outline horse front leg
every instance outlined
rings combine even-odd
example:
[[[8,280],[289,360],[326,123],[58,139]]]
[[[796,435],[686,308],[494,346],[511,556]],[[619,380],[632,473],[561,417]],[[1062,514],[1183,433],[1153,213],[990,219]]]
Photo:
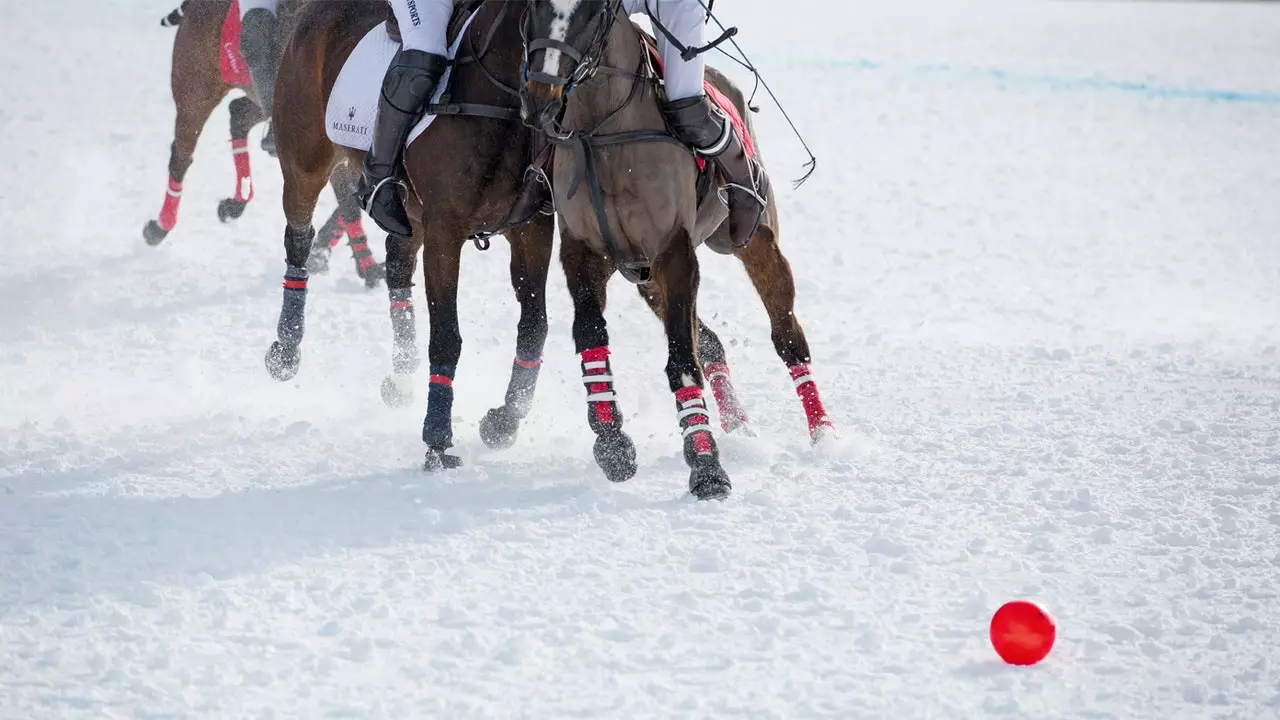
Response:
[[[606,299],[606,284],[612,272],[609,262],[593,253],[584,241],[561,230],[561,259],[574,308],[573,333],[575,348],[580,357],[587,398],[588,424],[596,436],[593,451],[596,462],[611,482],[623,482],[633,477],[637,469],[635,444],[622,429],[623,417],[617,401],[609,356],[609,340],[603,312]]]
[[[510,274],[512,285],[521,308],[517,334],[516,351],[503,406],[491,409],[480,422],[480,436],[488,447],[505,450],[514,444],[521,420],[529,413],[540,370],[548,329],[545,293],[553,242],[554,222],[553,217],[540,215],[529,222],[506,233],[511,246]]]
[[[389,304],[389,312],[393,336],[392,373],[383,379],[380,393],[385,404],[390,407],[405,407],[412,403],[415,395],[413,377],[420,364],[416,332],[416,318],[412,295],[412,279],[416,270],[418,252],[421,246],[420,234],[414,239],[389,234],[386,239],[386,274]]]
[[[458,323],[457,296],[461,254],[463,243],[457,239],[462,234],[433,231],[423,242],[423,271],[426,289],[430,330],[428,356],[430,372],[427,410],[423,425],[422,438],[427,447],[423,468],[428,471],[455,468],[462,466],[461,458],[446,452],[453,444],[452,422],[453,382],[461,352],[462,340]]]
[[[695,350],[698,343],[696,301],[699,278],[698,264],[692,244],[686,233],[682,232],[655,264],[655,280],[666,310],[665,322],[669,354],[666,370],[669,386],[675,397],[677,417],[682,436],[684,457],[691,470],[689,481],[689,491],[700,500],[721,499],[729,495],[732,484],[720,463],[718,450],[711,429],[708,409],[703,393],[703,377]]]

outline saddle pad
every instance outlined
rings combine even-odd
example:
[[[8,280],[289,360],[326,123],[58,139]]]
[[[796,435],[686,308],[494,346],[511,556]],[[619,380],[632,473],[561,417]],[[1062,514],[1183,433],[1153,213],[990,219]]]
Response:
[[[240,46],[241,22],[239,0],[233,0],[227,15],[222,26],[220,38],[219,67],[222,80],[229,85],[239,87],[250,87],[253,83],[247,64],[241,55]]]
[[[326,133],[331,141],[344,147],[365,151],[371,148],[373,128],[377,118],[380,91],[387,70],[400,45],[389,37],[384,22],[371,29],[357,45],[343,65],[329,98],[326,109]],[[406,139],[406,147],[425,131],[434,119],[435,115],[427,114],[415,126]],[[474,16],[474,11],[467,19],[448,51],[448,57],[453,60]],[[452,69],[450,65],[441,78],[430,102],[438,103],[449,85]]]

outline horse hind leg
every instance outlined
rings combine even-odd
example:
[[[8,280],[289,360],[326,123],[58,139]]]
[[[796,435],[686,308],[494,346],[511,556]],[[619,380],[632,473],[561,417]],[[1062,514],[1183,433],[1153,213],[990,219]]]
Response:
[[[574,308],[573,335],[576,351],[580,357],[587,397],[588,423],[596,438],[593,449],[596,462],[610,482],[623,482],[632,478],[637,470],[635,444],[623,430],[623,418],[614,389],[607,328],[603,312],[606,300],[606,284],[613,270],[607,261],[593,253],[584,240],[561,230],[561,261]]]
[[[541,216],[507,233],[511,248],[510,274],[512,285],[521,308],[517,334],[516,350],[503,406],[491,409],[482,420],[480,427],[481,438],[490,448],[505,449],[514,445],[521,420],[529,413],[539,374],[548,330],[545,293],[553,242],[554,221],[550,216]]]
[[[365,282],[366,288],[373,289],[386,277],[386,265],[377,262],[369,245],[368,237],[363,227],[361,208],[355,196],[355,177],[349,160],[336,168],[329,180],[338,205],[317,233],[309,260],[308,269],[311,274],[327,274],[332,251],[345,237],[352,254],[357,276]]]
[[[751,243],[737,253],[767,311],[771,326],[771,338],[777,354],[787,366],[805,413],[811,440],[816,443],[835,430],[828,415],[810,366],[811,358],[809,346],[803,330],[794,312],[795,296],[795,284],[789,263],[779,248],[776,237],[772,232],[762,229]]]
[[[231,101],[229,105],[231,145],[236,176],[235,196],[220,201],[217,210],[218,219],[224,223],[242,216],[248,203],[253,198],[254,192],[248,143],[248,136],[252,127],[265,119],[264,115],[255,103],[246,96],[241,96]]]
[[[158,217],[148,222],[143,231],[144,240],[151,246],[158,246],[176,226],[185,176],[192,162],[195,148],[204,126],[212,113],[229,89],[217,75],[216,65],[210,68],[200,67],[201,63],[194,60],[183,66],[179,61],[188,54],[184,49],[189,44],[186,33],[190,28],[179,28],[179,36],[175,41],[175,63],[171,82],[176,111],[174,134],[168,166],[168,181],[165,199]]]
[[[416,317],[412,294],[413,276],[417,267],[417,258],[421,243],[421,227],[416,227],[415,237],[408,238],[389,234],[386,239],[386,275],[389,305],[389,313],[393,334],[392,373],[382,379],[381,396],[387,407],[397,408],[410,406],[415,396],[413,378],[421,363],[417,346]]]
[[[736,432],[751,434],[750,419],[740,400],[732,383],[725,349],[718,335],[699,317],[697,337],[698,358],[704,373],[712,388],[722,429],[726,434]],[[659,319],[665,321],[666,311],[664,299],[653,284],[636,286],[641,296]]]

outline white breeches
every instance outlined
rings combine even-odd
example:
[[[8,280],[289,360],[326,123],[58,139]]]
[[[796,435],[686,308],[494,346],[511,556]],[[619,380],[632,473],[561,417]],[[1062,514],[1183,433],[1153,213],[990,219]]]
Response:
[[[447,57],[447,30],[454,8],[454,0],[390,0],[401,34],[403,48],[423,51]]]
[[[704,44],[705,8],[696,0],[623,0],[623,7],[629,14],[646,13],[653,19],[661,22],[681,44],[687,47],[699,47]],[[669,100],[673,101],[702,94],[705,62],[701,54],[687,62],[680,57],[680,51],[669,43],[664,35],[655,28],[654,32],[664,67],[666,89]]]

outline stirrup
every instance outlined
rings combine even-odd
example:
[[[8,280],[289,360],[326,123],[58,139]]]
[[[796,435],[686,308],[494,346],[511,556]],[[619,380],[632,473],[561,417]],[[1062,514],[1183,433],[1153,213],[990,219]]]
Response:
[[[758,189],[749,187],[738,183],[725,183],[720,189],[721,197],[728,203],[728,191],[731,189],[736,189],[745,193],[758,204],[762,213],[767,204],[767,200],[759,193]]]
[[[374,214],[371,211],[374,198],[378,195],[379,190],[387,183],[391,183],[402,188],[407,192],[407,186],[392,174],[376,183],[368,193],[361,203],[362,210],[371,216]]]
[[[550,216],[555,215],[556,211],[554,192],[545,169],[530,165],[526,167],[525,173],[526,183],[528,182],[527,178],[532,173],[534,176],[534,181],[546,187],[547,191],[547,199],[541,204],[537,210],[539,214]]]

